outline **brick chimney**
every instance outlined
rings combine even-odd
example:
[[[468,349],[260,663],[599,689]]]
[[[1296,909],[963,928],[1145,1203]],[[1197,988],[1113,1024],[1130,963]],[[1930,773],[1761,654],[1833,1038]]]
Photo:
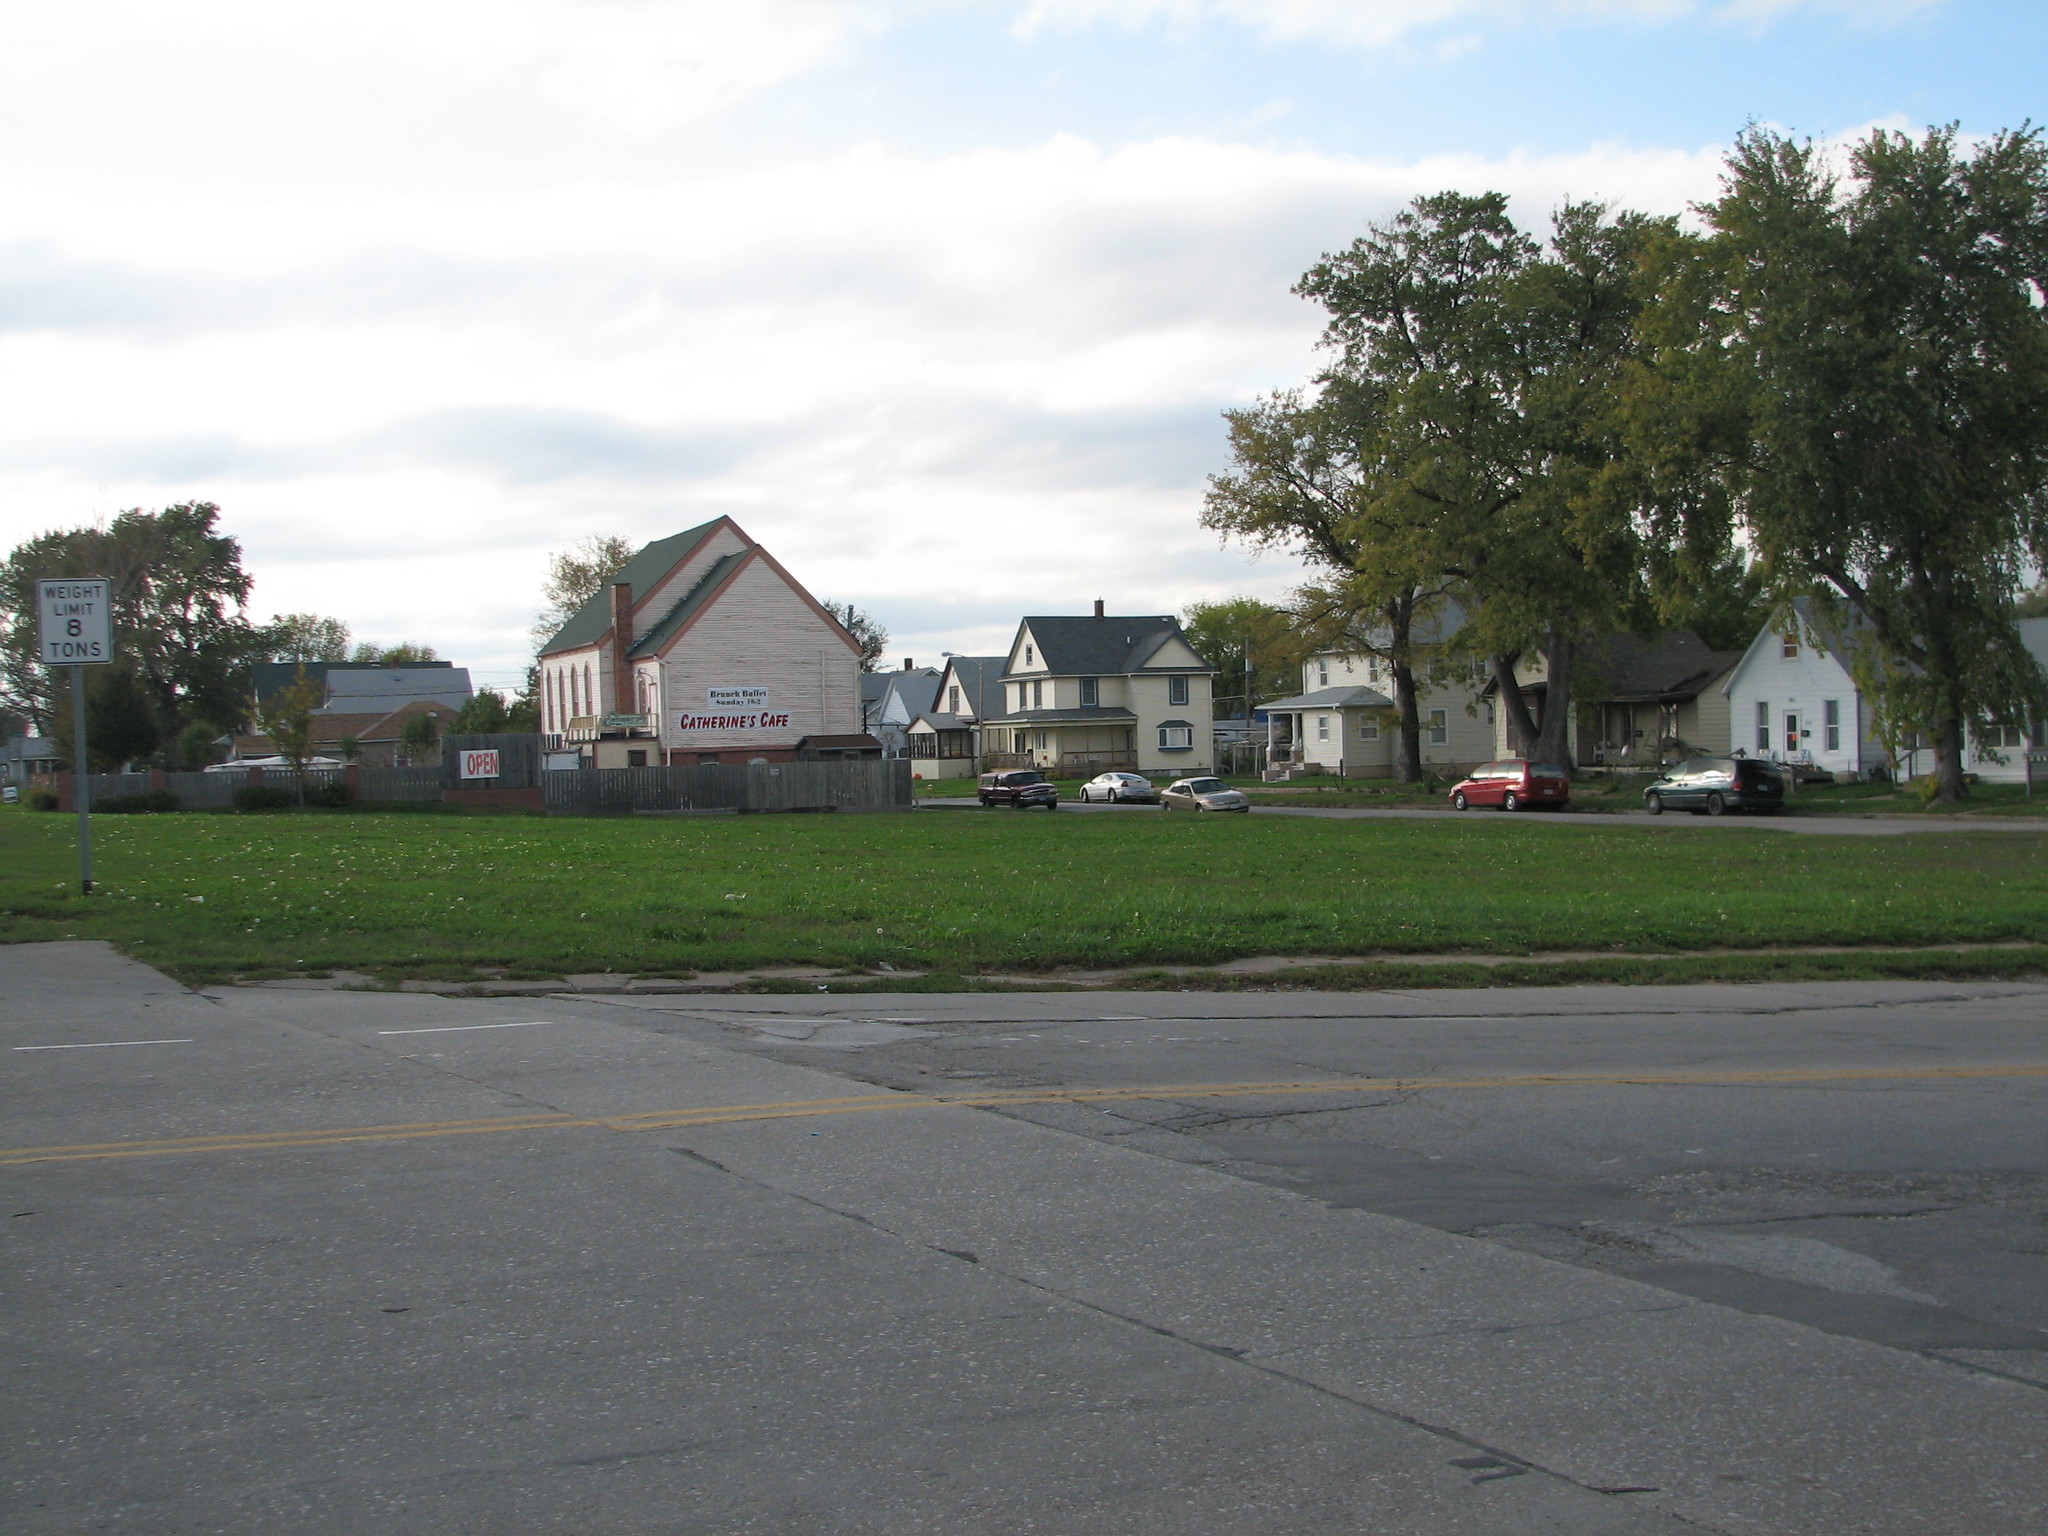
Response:
[[[902,670],[906,672],[910,671],[914,669],[914,658],[906,657],[902,661]]]
[[[1097,598],[1094,604],[1094,617],[1099,619],[1105,617],[1105,604],[1103,599]]]
[[[629,583],[614,583],[611,588],[612,626],[613,637],[612,650],[614,693],[613,712],[628,714],[637,712],[632,672],[627,658],[634,641],[632,626],[633,589]]]

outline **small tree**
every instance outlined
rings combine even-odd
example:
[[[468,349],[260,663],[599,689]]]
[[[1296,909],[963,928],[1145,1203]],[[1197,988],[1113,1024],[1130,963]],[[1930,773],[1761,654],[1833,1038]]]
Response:
[[[889,634],[874,617],[859,609],[850,602],[827,601],[822,605],[831,616],[846,629],[859,645],[859,665],[862,672],[872,673],[878,670],[883,655],[889,645]]]
[[[263,712],[262,724],[274,747],[290,763],[296,780],[298,805],[305,806],[305,776],[314,753],[313,736],[313,713],[324,701],[324,690],[316,679],[310,678],[301,663],[294,684],[273,695]]]
[[[636,546],[625,537],[605,534],[588,537],[570,549],[551,554],[543,587],[543,604],[530,634],[536,647],[544,646],[567,621],[612,580],[636,553]]]
[[[216,761],[216,743],[222,733],[216,726],[204,721],[195,720],[187,724],[179,736],[176,749],[179,765],[187,770],[204,767]]]
[[[404,667],[437,660],[437,654],[433,646],[412,642],[403,642],[387,647],[380,647],[368,641],[357,645],[349,658],[355,662],[379,664],[390,667]]]
[[[452,734],[494,734],[509,730],[507,704],[502,695],[494,690],[484,689],[476,693],[452,719],[450,729]]]
[[[418,760],[431,757],[437,752],[440,733],[439,722],[435,715],[423,712],[408,719],[401,731],[401,745],[405,751],[409,764],[416,764]]]
[[[353,763],[358,760],[361,750],[361,743],[359,738],[353,735],[348,735],[340,738],[336,745],[337,754],[346,763]]]
[[[1221,672],[1214,701],[1217,719],[1243,714],[1247,719],[1258,700],[1292,691],[1293,669],[1298,662],[1290,616],[1285,610],[1257,598],[1242,596],[1215,602],[1190,604],[1183,612],[1183,629],[1195,651]]]
[[[279,615],[262,631],[271,659],[282,662],[340,662],[348,659],[350,651],[349,625],[340,620],[311,613],[288,613]]]

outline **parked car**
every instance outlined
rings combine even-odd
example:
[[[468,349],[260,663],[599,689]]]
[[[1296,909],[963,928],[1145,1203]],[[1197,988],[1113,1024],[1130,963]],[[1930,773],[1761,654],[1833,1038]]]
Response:
[[[1178,780],[1168,786],[1161,796],[1162,809],[1184,808],[1199,811],[1249,812],[1250,798],[1214,776]]]
[[[978,782],[978,798],[983,806],[1009,805],[1019,809],[1042,806],[1049,810],[1057,809],[1057,789],[1036,770],[1009,770],[982,774]]]
[[[1776,813],[1783,809],[1786,796],[1785,775],[1778,765],[1767,760],[1743,758],[1690,758],[1675,765],[1644,790],[1644,808],[1655,816],[1667,808],[1717,816],[1729,810],[1751,810]]]
[[[1151,781],[1136,773],[1121,771],[1111,771],[1102,774],[1084,784],[1077,794],[1082,803],[1100,800],[1112,803],[1159,803],[1159,792]]]
[[[1491,806],[1510,812],[1529,806],[1561,806],[1569,802],[1570,778],[1565,767],[1515,758],[1482,764],[1450,790],[1450,803],[1461,812],[1474,806]]]

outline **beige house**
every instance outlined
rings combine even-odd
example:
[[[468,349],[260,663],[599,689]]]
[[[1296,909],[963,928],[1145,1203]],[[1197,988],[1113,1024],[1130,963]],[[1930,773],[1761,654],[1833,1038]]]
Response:
[[[925,779],[971,777],[979,772],[981,723],[986,714],[1002,714],[1004,695],[1002,677],[1006,656],[973,657],[951,655],[940,675],[932,708],[911,723],[907,739],[914,777]]]
[[[1215,669],[1194,651],[1173,616],[1109,617],[1098,600],[1093,617],[1035,616],[1023,618],[1003,667],[997,712],[982,719],[984,768],[1034,767],[1062,777],[1089,776],[1113,768],[1177,777],[1211,770],[1215,761],[1212,700]]]
[[[1268,720],[1268,776],[1319,773],[1358,778],[1385,778],[1394,774],[1400,732],[1389,662],[1370,654],[1316,653],[1303,663],[1301,694],[1260,705]],[[1460,663],[1455,683],[1419,668],[1418,710],[1423,770],[1441,775],[1460,771],[1494,755],[1491,701],[1479,698],[1476,673]]]
[[[790,760],[803,755],[879,755],[879,745],[860,733],[859,644],[776,560],[727,517],[648,544],[542,648],[539,666],[543,730],[581,748],[596,767]]]

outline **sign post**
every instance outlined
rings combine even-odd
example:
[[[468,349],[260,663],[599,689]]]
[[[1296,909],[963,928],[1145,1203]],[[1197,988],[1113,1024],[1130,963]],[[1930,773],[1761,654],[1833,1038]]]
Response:
[[[109,581],[103,578],[44,579],[38,582],[41,659],[47,667],[70,666],[74,729],[72,774],[78,823],[82,894],[91,895],[94,889],[91,852],[89,762],[87,754],[85,695],[85,667],[113,661]]]

